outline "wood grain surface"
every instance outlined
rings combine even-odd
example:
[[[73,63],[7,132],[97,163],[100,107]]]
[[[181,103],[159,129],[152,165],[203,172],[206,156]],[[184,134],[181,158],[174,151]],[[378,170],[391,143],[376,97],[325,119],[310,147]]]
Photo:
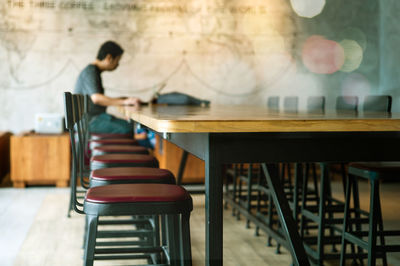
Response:
[[[323,113],[308,113],[304,112],[294,113],[287,113],[272,111],[265,107],[247,106],[214,106],[206,107],[153,105],[136,108],[127,106],[118,108],[124,115],[158,132],[185,132],[187,133],[194,132],[306,132],[375,131],[400,131],[400,114],[376,113],[336,113],[335,111]]]
[[[19,136],[11,136],[11,177],[14,187],[25,187],[26,184],[54,184],[59,187],[67,187],[70,176],[70,144],[69,137],[67,134],[57,135],[43,135],[31,134],[33,135]]]

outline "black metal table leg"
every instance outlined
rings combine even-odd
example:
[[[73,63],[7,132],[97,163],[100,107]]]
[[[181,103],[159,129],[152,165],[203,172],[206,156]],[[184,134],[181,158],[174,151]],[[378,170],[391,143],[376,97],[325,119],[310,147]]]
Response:
[[[223,196],[222,167],[220,159],[217,155],[217,148],[211,143],[209,143],[205,156],[205,186],[206,200],[205,204],[206,212],[206,244],[205,248],[206,252],[206,265],[222,266],[223,262],[222,258],[223,254]]]
[[[287,240],[288,241],[294,264],[304,266],[310,265],[308,258],[298,232],[296,224],[294,220],[288,203],[286,197],[285,199],[283,188],[279,179],[277,172],[277,168],[272,165],[268,166],[263,162],[262,167],[265,174],[268,185],[270,187],[274,202],[276,207],[283,231]],[[271,175],[269,169],[267,168],[271,168]]]

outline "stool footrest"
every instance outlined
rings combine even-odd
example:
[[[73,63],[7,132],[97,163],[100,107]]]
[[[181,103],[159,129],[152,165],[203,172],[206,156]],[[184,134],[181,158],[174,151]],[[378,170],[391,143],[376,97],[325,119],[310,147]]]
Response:
[[[96,242],[96,246],[136,246],[148,244],[148,241],[141,240],[143,241],[137,240],[139,241],[99,241]]]
[[[141,229],[143,230],[136,230],[133,231],[131,230],[106,231],[99,231],[97,234],[97,238],[105,238],[122,237],[126,238],[127,237],[137,237],[146,236],[153,233],[153,231],[151,230],[147,230]]]
[[[359,246],[364,249],[368,249],[368,242],[361,239],[357,237],[353,234],[352,233],[344,232],[344,236],[346,240]]]
[[[400,245],[387,245],[383,246],[378,246],[377,249],[382,252],[400,252]]]
[[[94,258],[94,260],[136,260],[147,259],[151,259],[151,256],[149,255],[118,255],[109,256],[95,255]]]
[[[138,220],[131,218],[133,219],[121,220],[99,220],[98,225],[149,225],[150,223],[148,219],[142,219]]]
[[[96,248],[95,250],[95,254],[114,254],[133,253],[159,253],[165,251],[160,247],[130,247],[128,248]]]

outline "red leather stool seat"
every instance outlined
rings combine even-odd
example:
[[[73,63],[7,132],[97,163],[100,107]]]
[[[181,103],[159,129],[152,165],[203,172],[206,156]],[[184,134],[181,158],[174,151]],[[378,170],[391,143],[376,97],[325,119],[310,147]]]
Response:
[[[102,186],[91,188],[87,191],[85,198],[86,201],[94,203],[101,203],[105,204],[110,203],[124,203],[147,202],[172,202],[189,200],[190,196],[189,193],[183,188],[177,185],[163,184],[116,184],[112,185]]]
[[[175,181],[174,175],[168,170],[164,169],[143,167],[117,167],[113,168],[104,168],[91,171],[91,179],[111,181],[114,180],[130,180],[134,179],[139,180],[155,179],[160,180],[165,180],[165,183],[174,183]]]
[[[125,167],[158,167],[159,165],[158,161],[154,156],[143,154],[121,154],[109,154],[94,156],[92,156],[90,164],[90,169],[93,170],[104,168]]]
[[[92,162],[109,163],[143,163],[156,161],[155,157],[150,155],[140,154],[104,154],[106,155],[93,156],[91,159]]]
[[[148,154],[148,152],[147,148],[141,146],[127,145],[104,145],[93,148],[93,152],[92,150],[94,156],[99,155],[114,153],[122,153],[141,154]]]
[[[90,133],[92,139],[108,139],[125,138],[133,138],[133,135],[131,134],[112,133]]]
[[[103,145],[139,145],[137,140],[128,138],[120,138],[116,139],[91,139],[90,142],[90,148],[93,149],[96,147]]]

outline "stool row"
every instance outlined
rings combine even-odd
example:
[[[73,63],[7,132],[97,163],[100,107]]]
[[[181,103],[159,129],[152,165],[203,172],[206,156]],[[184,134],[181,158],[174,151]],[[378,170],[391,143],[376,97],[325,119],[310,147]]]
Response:
[[[89,134],[87,113],[88,101],[87,96],[72,94],[65,91],[64,96],[66,127],[70,133],[72,156],[71,192],[70,209],[86,215],[86,220],[84,240],[84,265],[93,265],[94,260],[118,260],[122,259],[141,260],[146,260],[149,265],[191,265],[191,252],[189,218],[193,208],[192,199],[188,192],[182,187],[175,185],[175,179],[172,173],[167,170],[158,168],[158,162],[153,156],[149,155],[146,149],[137,145],[137,141],[128,134]],[[80,180],[82,188],[77,190],[77,185]],[[105,226],[110,226],[113,230],[104,230]]]
[[[273,238],[277,243],[277,253],[280,253],[280,246],[289,247],[285,239],[285,234],[280,225],[276,209],[272,200],[272,193],[267,184],[264,169],[268,169],[269,174],[278,174],[283,185],[285,195],[289,202],[306,251],[313,264],[322,265],[328,260],[340,260],[340,265],[345,265],[345,260],[349,259],[356,263],[363,265],[363,259],[367,260],[368,265],[375,265],[377,259],[382,259],[383,265],[387,265],[387,252],[400,252],[400,244],[389,244],[388,237],[400,237],[400,230],[384,230],[379,188],[379,181],[384,178],[396,176],[400,173],[400,163],[353,163],[345,167],[339,167],[344,175],[344,201],[333,197],[330,178],[332,165],[327,164],[313,165],[297,163],[298,164],[260,165],[235,165],[227,171],[227,180],[224,198],[227,206],[232,205],[232,214],[238,218],[245,216],[247,228],[252,222],[255,226],[255,234],[258,235],[261,228],[268,235],[267,246],[271,246]],[[370,186],[370,206],[369,211],[361,210],[358,186],[358,178],[368,179]],[[311,183],[309,177],[313,177]]]

